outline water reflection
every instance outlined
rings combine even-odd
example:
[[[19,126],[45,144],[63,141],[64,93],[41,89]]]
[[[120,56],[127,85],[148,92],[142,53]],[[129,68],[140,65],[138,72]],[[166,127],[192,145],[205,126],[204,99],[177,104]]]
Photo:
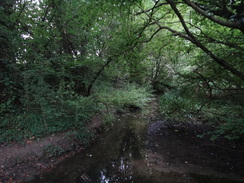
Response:
[[[88,174],[93,176],[93,180],[94,178],[96,179],[92,182],[103,183],[108,183],[112,182],[116,183],[127,182],[133,182],[133,178],[134,170],[133,164],[130,158],[127,158],[131,156],[130,155],[127,157],[121,157],[117,160],[119,161],[112,161],[110,165],[105,168],[103,167],[102,169],[98,170],[99,173],[98,178],[95,178],[94,172],[96,168],[94,167],[91,168],[90,172],[88,172]],[[83,183],[85,180],[84,178]],[[81,180],[80,182],[82,182]]]
[[[106,176],[106,172],[103,170],[104,171],[100,171],[100,175],[99,182],[102,183],[109,183],[110,179],[110,178]]]
[[[113,129],[109,134],[105,134],[99,137],[99,141],[84,153],[75,156],[63,162],[50,173],[36,179],[31,183],[107,183],[201,183],[205,182],[212,183],[234,183],[234,181],[199,175],[186,174],[182,174],[174,172],[159,172],[154,170],[148,160],[147,154],[143,147],[146,131],[144,132],[146,125],[145,120],[141,119],[138,126],[138,119],[127,118],[120,121],[118,127]],[[137,124],[135,128],[135,120]],[[87,156],[87,154],[91,155],[93,156]]]

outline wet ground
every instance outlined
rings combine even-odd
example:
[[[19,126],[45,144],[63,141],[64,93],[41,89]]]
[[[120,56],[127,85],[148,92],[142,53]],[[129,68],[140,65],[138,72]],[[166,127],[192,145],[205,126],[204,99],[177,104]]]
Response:
[[[199,178],[205,182],[236,182],[233,180],[244,182],[244,178],[243,174],[244,170],[244,146],[243,142],[231,142],[224,139],[220,139],[217,141],[213,142],[209,140],[210,136],[205,136],[205,138],[199,138],[196,136],[212,129],[208,125],[180,124],[175,125],[164,121],[156,121],[149,126],[149,140],[148,145],[150,150],[149,154],[150,161],[155,170],[166,172],[175,172],[187,175],[193,179]],[[216,179],[211,180],[214,176]],[[194,182],[202,182],[198,180]],[[227,179],[233,179],[228,181]]]
[[[38,176],[33,180],[25,183],[106,183],[114,182],[117,183],[176,183],[231,183],[244,182],[244,162],[243,158],[244,152],[244,147],[242,142],[229,142],[223,139],[214,143],[208,140],[208,138],[200,139],[195,136],[202,133],[211,127],[205,126],[182,124],[174,125],[171,123],[160,120],[152,121],[137,115],[133,116],[125,116],[118,120],[116,124],[111,130],[100,135],[91,147],[76,155],[63,161],[55,168],[49,172]]]

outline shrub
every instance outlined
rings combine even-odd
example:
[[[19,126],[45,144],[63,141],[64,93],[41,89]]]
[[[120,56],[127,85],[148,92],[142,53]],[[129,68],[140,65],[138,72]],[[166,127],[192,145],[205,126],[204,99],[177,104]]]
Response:
[[[161,95],[160,102],[160,111],[161,113],[165,118],[174,120],[181,121],[188,119],[192,117],[192,114],[195,109],[195,101],[185,97],[178,92],[180,91],[174,90],[170,91],[169,91],[162,96]]]
[[[64,151],[64,149],[56,145],[48,145],[44,148],[43,152],[44,156],[46,156],[50,158],[53,157],[60,156]]]
[[[244,133],[244,114],[243,116],[244,107],[240,105],[231,103],[227,101],[215,102],[217,101],[215,101],[203,109],[204,115],[204,117],[209,119],[212,123],[216,124],[216,129],[213,131],[208,133],[212,135],[212,140],[214,140],[220,137],[224,137],[230,140],[234,140],[243,137]]]
[[[84,127],[91,117],[95,114],[98,109],[97,105],[92,98],[88,97],[84,97],[73,95],[68,97],[68,99],[57,100],[55,103],[51,99],[50,101],[44,100],[42,105],[37,105],[36,108],[32,107],[27,111],[20,111],[19,113],[7,114],[1,118],[0,129],[1,136],[0,137],[0,142],[6,142],[14,140],[20,140],[27,139],[33,136],[38,137],[45,135],[70,129],[80,128]]]
[[[211,135],[212,135],[211,139],[215,140],[220,137],[224,137],[230,140],[234,140],[243,137],[244,131],[244,114],[243,116],[244,107],[238,102],[234,101],[231,99],[227,99],[223,100],[222,98],[218,99],[211,99],[203,101],[203,99],[199,99],[197,100],[190,97],[184,94],[178,90],[171,90],[163,95],[160,99],[160,110],[164,117],[171,120],[183,122],[181,121],[188,121],[193,122],[197,121],[199,123],[207,121],[216,127],[214,131],[206,132]]]
[[[115,89],[105,90],[101,92],[96,96],[95,96],[100,103],[105,107],[109,108],[113,108],[119,111],[124,111],[122,112],[128,111],[130,107],[134,107],[136,108],[143,109],[148,103],[148,102],[152,100],[152,95],[148,89],[141,87],[139,87],[133,84],[131,84],[119,89]]]
[[[107,113],[103,115],[103,123],[107,126],[111,126],[115,120],[115,115],[112,113]]]
[[[85,127],[82,127],[77,130],[71,131],[70,131],[67,136],[69,140],[76,141],[72,144],[74,145],[81,144],[85,146],[86,147],[88,147],[90,144],[93,139],[94,141],[95,136],[94,132],[89,130]]]

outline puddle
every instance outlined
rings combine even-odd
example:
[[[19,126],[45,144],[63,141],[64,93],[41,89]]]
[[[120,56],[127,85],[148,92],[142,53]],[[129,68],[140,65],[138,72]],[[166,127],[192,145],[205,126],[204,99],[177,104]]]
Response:
[[[227,177],[223,178],[216,176],[196,172],[186,173],[188,171],[182,171],[185,167],[180,164],[177,168],[177,163],[172,166],[172,161],[168,165],[163,156],[159,156],[156,151],[148,150],[148,140],[147,123],[146,119],[128,116],[117,122],[117,125],[110,131],[106,135],[105,133],[98,137],[98,140],[88,149],[83,152],[63,161],[55,168],[50,172],[38,177],[29,183],[234,183],[239,181],[235,180],[232,180]],[[183,164],[187,164],[185,161]]]

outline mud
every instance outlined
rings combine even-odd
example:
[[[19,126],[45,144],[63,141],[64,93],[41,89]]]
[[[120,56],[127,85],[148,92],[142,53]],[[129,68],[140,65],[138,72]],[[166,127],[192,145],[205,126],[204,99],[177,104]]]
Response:
[[[231,179],[244,182],[244,178],[243,174],[244,170],[244,145],[243,141],[229,141],[225,139],[220,139],[213,142],[210,140],[210,136],[206,136],[203,138],[196,137],[210,130],[213,130],[211,126],[191,124],[184,123],[175,125],[176,124],[163,121],[156,121],[151,123],[148,129],[148,136],[149,136],[147,144],[148,148],[148,160],[156,171],[175,172],[182,174],[192,174],[204,176],[205,175]]]
[[[34,180],[27,183],[89,183],[105,183],[109,182],[126,183],[161,183],[201,183],[205,182],[212,183],[236,183],[244,182],[243,171],[243,142],[230,142],[224,139],[214,142],[210,141],[208,136],[202,139],[198,138],[197,135],[202,133],[211,129],[211,127],[206,125],[176,124],[158,120],[153,122],[138,116],[127,116],[122,119],[118,119],[118,124],[109,132],[100,136],[95,144],[90,148],[79,154],[67,159],[62,162],[50,172],[39,176]]]
[[[213,129],[211,126],[205,125],[183,123],[179,124],[162,120],[162,118],[155,119],[158,115],[156,103],[150,106],[149,113],[145,115],[140,113],[122,116],[119,116],[113,128],[108,131],[104,130],[98,134],[97,139],[90,148],[86,149],[81,146],[73,147],[72,141],[65,139],[66,133],[57,134],[40,139],[28,139],[26,142],[1,145],[0,150],[0,183],[61,183],[94,182],[115,182],[120,183],[124,182],[145,183],[159,182],[170,183],[182,183],[186,182],[191,183],[231,183],[244,182],[244,141],[229,141],[225,139],[220,139],[214,142],[210,141],[210,137],[198,138],[198,135]],[[60,146],[64,151],[60,156],[50,157],[43,156],[44,147],[49,145]],[[94,118],[94,123],[91,123],[91,128],[100,128],[101,118]]]

